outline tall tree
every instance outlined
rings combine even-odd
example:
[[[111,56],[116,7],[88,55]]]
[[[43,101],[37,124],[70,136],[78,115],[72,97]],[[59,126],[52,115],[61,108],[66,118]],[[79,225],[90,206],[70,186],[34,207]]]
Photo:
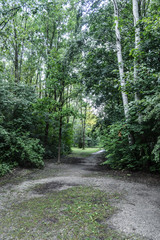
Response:
[[[126,85],[124,75],[124,66],[122,54],[121,39],[121,37],[119,27],[119,12],[117,0],[113,0],[114,9],[115,25],[116,41],[117,51],[117,55],[119,71],[120,78],[121,90],[122,98],[123,102],[124,112],[126,120],[128,119],[128,110],[129,112],[128,103],[128,97],[126,91]]]
[[[140,46],[140,30],[139,19],[140,21],[139,14],[139,7],[138,0],[132,0],[133,12],[134,20],[135,36],[135,45],[134,62],[134,82],[135,86],[138,80],[138,62],[137,57],[138,59],[139,51],[138,53]],[[140,99],[138,91],[136,91],[135,94],[135,99],[136,101]]]

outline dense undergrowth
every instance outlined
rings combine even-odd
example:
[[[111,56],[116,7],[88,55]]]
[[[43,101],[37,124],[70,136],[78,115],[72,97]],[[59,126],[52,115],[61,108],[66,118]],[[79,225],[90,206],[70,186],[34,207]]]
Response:
[[[157,91],[153,96],[149,96],[145,99],[139,101],[139,107],[134,102],[130,106],[130,117],[127,123],[120,121],[113,124],[108,127],[104,132],[104,136],[103,138],[104,142],[104,146],[106,150],[106,157],[107,159],[104,164],[108,164],[115,169],[124,169],[139,170],[155,172],[160,172],[160,138],[159,140],[160,124],[159,120],[160,112],[159,103],[160,97]],[[140,115],[138,111],[141,108]],[[139,121],[139,117],[142,119]]]
[[[16,0],[8,0],[1,3],[0,46],[1,55],[0,60],[0,175],[3,175],[17,165],[31,167],[44,167],[43,158],[54,158],[61,155],[71,154],[71,146],[86,147],[101,146],[101,136],[103,136],[103,144],[107,154],[107,159],[104,164],[108,164],[113,168],[160,172],[160,53],[159,49],[160,43],[160,1],[138,1],[136,23],[133,12],[135,12],[133,1],[108,1],[84,0],[77,4],[77,0],[72,0],[71,7],[66,6],[66,1],[51,0],[51,2],[44,0],[38,6],[35,0],[25,2]],[[117,51],[121,56],[121,62],[117,56]],[[118,30],[120,35],[120,39],[116,38]],[[120,46],[116,50],[117,42]],[[87,16],[85,9],[88,8]]]
[[[58,133],[55,127],[53,131],[54,125],[49,131],[47,144],[44,142],[46,141],[45,134],[45,109],[42,116],[40,111],[38,115],[37,109],[39,105],[38,99],[33,88],[24,84],[19,84],[4,82],[0,82],[0,89],[1,92],[0,97],[0,176],[4,175],[17,165],[24,167],[36,167],[40,168],[44,166],[43,157],[55,157],[57,154],[58,140]],[[70,129],[66,127],[65,132],[63,135],[62,143],[63,143],[63,152],[70,152],[71,143],[69,135]]]

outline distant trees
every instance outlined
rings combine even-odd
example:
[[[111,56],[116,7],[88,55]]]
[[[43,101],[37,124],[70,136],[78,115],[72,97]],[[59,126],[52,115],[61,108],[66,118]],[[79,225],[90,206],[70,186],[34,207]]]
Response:
[[[90,15],[88,15],[88,27],[86,31],[86,36],[89,40],[86,43],[88,48],[86,52],[85,63],[86,64],[83,70],[83,75],[86,80],[87,91],[97,96],[97,106],[101,105],[104,112],[100,113],[103,117],[103,121],[101,121],[101,126],[104,144],[107,154],[107,160],[105,163],[115,168],[144,169],[148,169],[152,171],[160,171],[160,150],[157,145],[159,140],[159,127],[156,122],[157,112],[152,111],[153,115],[148,112],[149,107],[157,96],[157,91],[159,88],[159,71],[155,59],[157,59],[159,54],[156,45],[160,43],[157,33],[159,18],[155,12],[155,8],[160,9],[160,4],[156,1],[152,2],[148,1],[117,1],[113,0],[106,3],[95,4],[91,5]],[[132,136],[132,145],[128,144],[128,136]],[[126,105],[125,114],[122,114],[122,110]],[[119,95],[122,93],[122,101]],[[153,129],[153,121],[156,127]],[[124,121],[127,115],[128,120]],[[153,28],[153,18],[155,19]],[[155,62],[154,66],[151,61]],[[158,109],[157,103],[155,108]],[[118,65],[116,62],[118,58]]]
[[[8,0],[1,3],[2,11],[0,12],[2,20],[0,24],[1,28],[1,33],[0,45],[1,49],[0,70],[0,75],[1,89],[5,88],[10,89],[11,94],[7,93],[8,100],[1,98],[1,108],[5,107],[6,101],[14,103],[20,100],[19,108],[16,103],[12,108],[12,104],[10,116],[7,112],[1,111],[2,115],[1,119],[6,118],[1,127],[7,131],[8,127],[4,128],[4,124],[11,124],[15,125],[16,118],[18,118],[19,124],[16,131],[12,127],[8,133],[8,137],[4,139],[4,134],[2,137],[2,143],[0,147],[0,151],[1,155],[0,164],[12,162],[16,158],[15,153],[20,155],[14,161],[21,165],[34,166],[38,167],[43,166],[42,155],[46,157],[58,157],[58,162],[60,162],[60,155],[71,152],[72,136],[72,125],[69,120],[69,117],[74,114],[74,110],[70,103],[76,93],[72,94],[70,90],[76,79],[76,75],[71,69],[71,67],[76,51],[72,44],[77,23],[76,21],[77,7],[74,7],[76,1],[69,2],[65,1],[54,1],[50,2],[41,0],[37,2],[24,1],[12,1]],[[10,135],[14,135],[15,143],[9,142],[4,144],[5,139],[10,139]],[[31,116],[29,128],[23,132],[21,125],[27,126],[29,116]],[[18,110],[15,119],[12,115],[15,105],[19,110],[21,106],[22,112]],[[26,97],[28,93],[32,99],[26,103]],[[22,85],[24,89],[24,93],[20,93],[20,88],[22,91]],[[30,109],[27,117],[26,108]],[[44,154],[43,146],[46,149]],[[23,105],[24,102],[29,105]],[[8,149],[8,155],[5,153]],[[15,149],[13,154],[12,149]],[[30,88],[27,86],[34,86]]]
[[[73,128],[74,132],[73,137],[73,144],[78,147],[84,149],[87,147],[92,147],[100,145],[100,141],[99,130],[97,126],[97,118],[92,109],[90,105],[87,101],[87,99],[80,99],[78,107],[79,111],[77,112],[78,118],[75,120]]]
[[[116,0],[108,1],[72,0],[50,1],[46,0],[32,1],[15,1],[7,0],[0,3],[1,10],[0,15],[0,75],[1,101],[0,132],[1,136],[0,153],[1,157],[0,164],[4,164],[14,158],[15,154],[21,156],[17,162],[22,165],[43,166],[42,155],[47,158],[55,157],[61,162],[61,156],[70,152],[73,142],[81,147],[96,145],[102,137],[107,154],[107,163],[116,168],[147,169],[155,171],[160,169],[159,152],[159,87],[160,81],[159,48],[160,42],[159,38],[160,6],[159,1],[139,1],[135,0],[123,1]],[[97,110],[95,115],[91,110],[89,106],[91,102]],[[3,165],[3,172],[5,168],[7,165]],[[92,101],[87,100],[92,97]]]

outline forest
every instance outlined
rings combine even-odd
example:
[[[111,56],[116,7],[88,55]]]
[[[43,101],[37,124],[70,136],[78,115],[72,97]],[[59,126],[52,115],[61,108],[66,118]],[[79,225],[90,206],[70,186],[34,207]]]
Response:
[[[102,163],[114,169],[124,169],[154,172],[160,172],[160,4],[159,0],[50,0],[0,0],[0,176],[4,175],[17,166],[43,168],[45,159],[57,159],[57,163],[61,163],[61,157],[70,154],[72,146],[81,148],[90,147],[100,147],[106,150],[106,160]]]

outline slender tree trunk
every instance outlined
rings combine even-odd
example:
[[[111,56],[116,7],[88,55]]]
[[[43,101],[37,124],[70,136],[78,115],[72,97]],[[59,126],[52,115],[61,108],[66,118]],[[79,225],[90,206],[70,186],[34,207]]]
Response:
[[[121,37],[119,29],[119,18],[118,7],[117,0],[113,0],[114,7],[115,25],[116,41],[117,51],[117,55],[119,70],[120,79],[121,89],[122,99],[123,103],[124,113],[126,121],[128,121],[129,113],[128,101],[128,97],[125,91],[126,87],[126,85],[124,77],[124,66],[122,54],[121,39]],[[130,145],[133,145],[134,143],[134,136],[130,133],[128,136],[128,140]]]
[[[83,135],[82,144],[82,148],[85,149],[85,140],[86,126],[86,118],[87,110],[87,106],[85,106],[84,113],[84,119],[82,119],[83,123]]]
[[[41,100],[42,96],[42,87],[41,78],[41,74],[39,74],[38,85],[39,83],[39,97]]]
[[[70,104],[69,93],[69,86],[67,86],[67,97],[66,108],[68,109]],[[69,123],[69,116],[67,116],[67,123]]]
[[[60,113],[59,122],[59,137],[58,152],[58,162],[56,163],[60,164],[61,162],[61,149],[62,135],[62,124],[63,126],[62,119],[62,107],[63,105],[62,100],[62,96],[63,96],[61,91],[60,96],[60,105],[61,105],[59,109],[59,115]]]
[[[114,9],[115,23],[116,42],[117,50],[117,55],[119,70],[120,79],[121,89],[122,98],[124,110],[125,119],[127,120],[128,118],[128,110],[129,112],[128,105],[128,97],[125,91],[126,85],[124,77],[124,67],[122,55],[121,40],[121,38],[119,28],[119,23],[118,18],[119,20],[118,7],[117,0],[113,0]]]
[[[48,119],[45,124],[46,124],[45,127],[45,132],[44,141],[45,147],[47,145],[48,141],[49,125]]]
[[[59,121],[59,138],[58,153],[58,162],[56,163],[60,164],[61,162],[61,149],[62,145],[61,147],[62,143],[62,134],[63,120],[62,111],[64,103],[64,82],[63,79],[61,83],[62,85],[62,89],[60,91],[59,104],[60,102],[59,113],[60,114]]]
[[[15,54],[15,82],[18,83],[19,81],[18,67],[18,52],[17,45],[16,43]]]
[[[15,53],[14,51],[15,55],[14,60],[15,74],[15,82],[18,83],[19,81],[19,67],[18,62],[19,64],[18,53],[18,48],[17,35],[17,31],[14,25],[14,36],[15,42],[14,49]]]
[[[137,51],[139,50],[140,44],[140,27],[138,26],[139,18],[139,11],[138,0],[132,0],[133,12],[134,19],[135,35],[135,51]],[[135,55],[134,60],[134,81],[136,86],[138,79],[138,68],[137,70],[138,64],[137,58]],[[135,92],[135,101],[140,100],[139,93],[137,92]],[[134,53],[138,54],[136,52]]]
[[[139,9],[139,13],[141,13],[141,16],[144,17],[146,16],[147,11],[150,4],[151,0],[141,0],[139,5],[140,5]],[[140,10],[141,8],[141,12]]]
[[[19,79],[21,82],[21,75],[22,69],[23,57],[24,49],[25,37],[23,37],[21,49],[20,61],[19,72]],[[24,29],[26,33],[27,20],[27,16],[25,19],[25,24]]]
[[[61,162],[61,150],[62,136],[62,116],[60,116],[59,123],[59,138],[58,151],[58,164],[62,163]]]

